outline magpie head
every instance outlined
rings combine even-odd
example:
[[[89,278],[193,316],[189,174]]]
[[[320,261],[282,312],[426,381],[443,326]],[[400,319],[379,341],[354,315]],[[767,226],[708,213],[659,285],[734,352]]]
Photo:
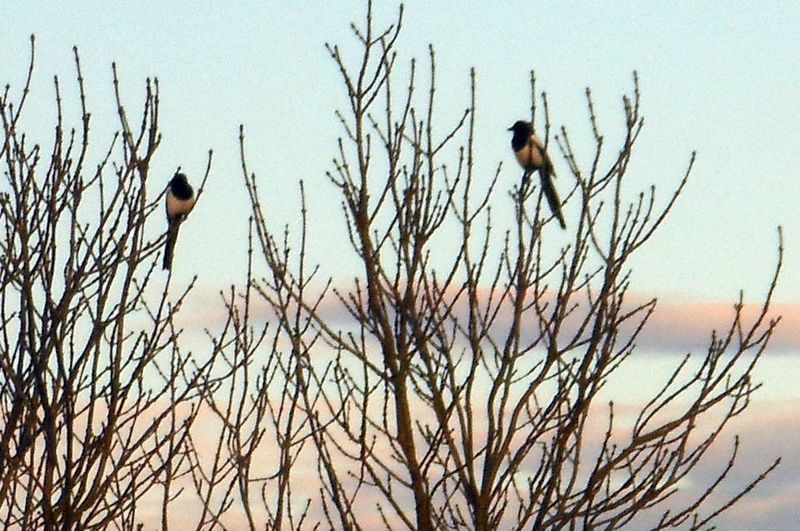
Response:
[[[180,199],[191,199],[194,193],[193,189],[189,184],[186,175],[178,171],[177,171],[169,182],[168,188],[174,196]]]
[[[513,126],[507,130],[512,131],[516,134],[514,135],[522,134],[527,135],[531,133],[532,131],[531,123],[526,121],[519,120],[514,123]]]
[[[171,185],[180,184],[180,185],[184,185],[188,184],[187,178],[185,174],[178,172],[176,172],[170,182]]]

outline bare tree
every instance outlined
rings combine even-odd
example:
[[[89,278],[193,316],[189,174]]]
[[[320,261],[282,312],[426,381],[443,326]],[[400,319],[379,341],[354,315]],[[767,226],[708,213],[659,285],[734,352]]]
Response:
[[[158,82],[148,80],[138,128],[131,128],[113,68],[119,126],[101,161],[89,167],[90,118],[77,50],[75,56],[81,121],[75,130],[64,124],[59,80],[55,78],[56,126],[50,154],[22,131],[20,116],[28,101],[34,64],[33,45],[27,81],[16,100],[8,87],[0,100],[3,127],[0,283],[0,520],[5,528],[133,528],[159,524],[163,528],[285,528],[531,529],[648,527],[704,529],[767,476],[778,460],[727,499],[717,493],[735,465],[738,439],[726,466],[693,499],[681,495],[681,482],[701,463],[731,420],[745,410],[757,386],[751,375],[777,323],[768,310],[781,265],[782,242],[774,278],[754,321],[745,319],[741,295],[729,328],[711,336],[707,352],[683,359],[630,421],[620,420],[607,394],[657,305],[636,292],[631,262],[668,216],[690,175],[694,154],[666,198],[657,200],[655,187],[640,184],[628,168],[642,127],[638,78],[623,101],[624,119],[616,148],[600,130],[589,90],[586,101],[594,146],[574,146],[565,127],[552,128],[546,94],[539,94],[531,73],[531,117],[555,163],[569,224],[566,233],[555,227],[536,185],[522,185],[521,172],[508,179],[499,162],[488,174],[477,160],[476,72],[471,72],[464,112],[442,126],[437,108],[435,54],[431,46],[423,83],[415,60],[403,69],[395,48],[404,21],[402,7],[394,24],[378,30],[369,2],[364,27],[351,26],[362,53],[352,60],[334,44],[326,48],[340,72],[347,98],[329,184],[341,197],[342,229],[360,269],[351,282],[334,281],[309,260],[315,243],[303,185],[300,181],[299,233],[276,227],[261,205],[259,181],[247,166],[244,128],[240,133],[242,172],[252,206],[245,283],[220,295],[229,317],[219,329],[208,330],[209,352],[198,359],[185,349],[175,318],[193,283],[170,296],[171,276],[154,276],[165,227],[158,194],[148,194],[150,165],[158,148]],[[197,508],[189,514],[175,509],[177,500]]]
[[[0,256],[0,397],[0,521],[4,529],[135,529],[142,497],[159,501],[165,514],[173,496],[171,481],[189,471],[188,435],[204,385],[213,384],[208,377],[214,355],[198,366],[178,344],[180,333],[173,320],[191,285],[169,298],[170,277],[155,275],[156,258],[164,237],[151,238],[153,222],[163,232],[162,194],[147,194],[150,164],[162,139],[158,131],[158,81],[147,81],[138,129],[131,129],[120,96],[116,67],[112,70],[120,129],[109,142],[104,159],[90,163],[91,122],[78,53],[74,52],[81,122],[72,130],[63,120],[60,81],[54,78],[56,109],[54,136],[49,154],[20,129],[34,71],[34,40],[31,36],[31,58],[26,83],[16,100],[7,86],[0,99],[3,138],[0,153],[5,174],[0,197],[0,225],[3,231]]]
[[[735,464],[737,440],[728,465],[695,499],[673,503],[682,481],[705,456],[727,424],[747,407],[756,386],[750,376],[778,321],[767,316],[781,261],[756,321],[744,322],[741,297],[728,331],[712,335],[707,351],[693,362],[688,354],[628,426],[616,420],[613,402],[597,398],[619,367],[636,352],[636,341],[656,307],[656,299],[641,300],[630,294],[635,281],[629,264],[668,216],[690,175],[694,154],[666,200],[658,202],[654,185],[642,189],[628,169],[642,126],[638,78],[634,75],[632,95],[625,96],[621,141],[610,154],[587,89],[588,116],[595,141],[587,168],[563,126],[553,135],[545,94],[538,94],[531,74],[531,120],[542,132],[548,150],[562,154],[560,187],[566,187],[569,244],[554,244],[554,228],[536,187],[516,186],[499,198],[501,164],[489,175],[477,170],[474,147],[476,74],[472,72],[468,109],[445,127],[437,123],[435,53],[430,49],[427,87],[420,92],[417,62],[401,74],[395,44],[402,27],[402,7],[395,23],[379,31],[369,4],[365,27],[351,26],[363,52],[352,64],[336,45],[326,46],[340,73],[347,95],[346,111],[338,112],[343,132],[329,180],[341,195],[344,226],[361,271],[348,286],[318,278],[322,268],[307,265],[306,252],[314,244],[301,182],[301,231],[296,240],[275,230],[262,208],[256,176],[247,170],[242,136],[243,171],[253,208],[257,247],[267,264],[267,277],[248,282],[269,305],[277,327],[271,356],[283,355],[282,386],[291,405],[282,410],[281,464],[274,477],[282,485],[296,483],[297,461],[317,462],[320,498],[313,511],[329,527],[348,529],[371,527],[508,529],[619,528],[635,521],[639,527],[704,529],[777,466],[778,460],[726,502],[711,497]],[[290,502],[285,489],[277,489],[263,503],[276,508]],[[299,524],[276,509],[270,526]],[[510,224],[493,213],[513,207]]]

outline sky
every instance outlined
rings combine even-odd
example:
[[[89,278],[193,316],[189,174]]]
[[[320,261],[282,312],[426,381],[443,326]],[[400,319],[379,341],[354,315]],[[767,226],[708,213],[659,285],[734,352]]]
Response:
[[[406,2],[404,28],[399,45],[401,60],[426,59],[429,42],[437,52],[438,110],[454,119],[469,103],[468,69],[476,68],[478,121],[476,154],[487,183],[500,160],[509,189],[517,177],[506,128],[529,113],[529,70],[535,70],[539,88],[547,92],[554,126],[566,125],[589,157],[591,150],[584,91],[591,86],[601,126],[617,139],[622,118],[621,95],[631,91],[631,71],[639,71],[645,126],[631,172],[643,188],[655,183],[663,199],[681,178],[693,149],[699,154],[695,170],[672,215],[635,263],[634,282],[637,293],[661,297],[676,315],[684,308],[730,307],[741,288],[750,302],[762,298],[776,263],[777,226],[784,227],[785,263],[776,298],[788,324],[778,357],[765,372],[765,396],[786,406],[800,403],[798,385],[784,375],[798,372],[800,305],[800,22],[800,3],[794,2],[504,2],[490,7],[477,1]],[[362,2],[323,1],[311,2],[122,2],[0,2],[0,82],[19,92],[28,62],[29,34],[36,34],[36,73],[25,125],[46,144],[54,113],[52,75],[58,75],[68,98],[76,96],[72,47],[79,47],[99,154],[110,137],[115,118],[110,65],[116,61],[126,103],[133,109],[142,103],[145,77],[159,77],[162,145],[150,170],[166,182],[179,164],[196,181],[205,167],[207,150],[214,149],[214,161],[205,196],[180,233],[174,283],[199,276],[198,289],[208,294],[243,279],[247,204],[238,155],[238,126],[246,127],[248,166],[259,176],[267,210],[277,224],[296,221],[298,180],[306,181],[317,255],[334,277],[348,278],[354,263],[339,259],[344,241],[337,193],[324,176],[336,151],[335,139],[341,132],[333,111],[346,105],[344,90],[323,43],[332,42],[354,49],[348,25],[364,16]],[[382,0],[374,6],[377,23],[392,22],[398,4]],[[566,174],[566,164],[556,156],[556,167]]]
[[[639,71],[646,124],[634,167],[644,188],[654,182],[664,196],[679,179],[693,150],[699,153],[694,175],[668,223],[643,255],[638,285],[648,292],[728,300],[741,289],[754,300],[762,296],[775,262],[776,226],[783,225],[786,241],[786,265],[777,298],[800,302],[800,181],[797,177],[800,164],[800,39],[796,31],[800,13],[797,3],[616,3],[612,6],[589,3],[512,5],[489,9],[475,2],[406,3],[405,29],[399,46],[406,58],[426,59],[428,42],[435,44],[442,116],[456,116],[468,103],[468,70],[475,66],[478,80],[478,158],[488,177],[498,161],[505,161],[505,178],[517,178],[508,144],[507,125],[528,114],[529,70],[535,69],[541,87],[549,96],[554,125],[566,125],[576,138],[588,138],[584,89],[591,86],[602,126],[612,134],[621,120],[620,96],[631,89],[631,71]],[[299,177],[311,185],[320,206],[330,205],[335,192],[323,175],[335,153],[335,137],[341,133],[333,111],[345,104],[345,94],[323,43],[353,44],[347,26],[364,12],[361,3],[319,2],[308,4],[244,2],[226,10],[212,3],[146,2],[107,4],[88,1],[54,6],[44,2],[0,7],[7,29],[2,32],[2,77],[18,87],[26,68],[29,33],[37,34],[37,94],[47,104],[52,98],[52,74],[59,74],[67,88],[73,75],[72,45],[79,46],[98,138],[104,138],[100,124],[114,122],[109,63],[116,60],[128,105],[139,105],[145,77],[157,75],[161,84],[161,127],[164,140],[153,170],[167,178],[178,164],[192,177],[204,170],[206,150],[214,148],[215,160],[208,190],[220,203],[207,199],[200,212],[209,223],[184,229],[182,238],[187,244],[211,240],[219,243],[206,251],[199,274],[224,286],[230,282],[230,259],[244,256],[239,240],[227,236],[242,229],[245,217],[230,215],[246,205],[238,159],[238,125],[245,125],[250,166],[264,181],[268,207],[281,222],[293,218]],[[376,6],[376,21],[391,21],[397,4],[379,1]],[[340,225],[319,223],[317,231],[339,232]],[[40,125],[48,132],[52,115],[42,112]],[[323,238],[332,247],[345,242],[335,237]],[[338,200],[329,212],[338,219]]]

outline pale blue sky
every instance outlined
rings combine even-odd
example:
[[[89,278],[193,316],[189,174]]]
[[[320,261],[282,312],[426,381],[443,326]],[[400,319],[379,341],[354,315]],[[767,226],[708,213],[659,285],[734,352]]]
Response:
[[[540,88],[549,92],[553,123],[567,125],[576,139],[588,139],[583,90],[588,84],[593,90],[601,123],[612,137],[621,117],[619,98],[629,88],[632,69],[640,71],[646,125],[634,167],[643,186],[655,182],[663,194],[677,181],[693,148],[699,153],[695,174],[668,224],[639,259],[637,281],[640,291],[727,300],[741,287],[756,298],[763,290],[775,260],[776,225],[785,226],[787,258],[779,299],[800,301],[800,35],[800,4],[794,3],[584,3],[502,3],[500,7],[477,3],[408,1],[401,51],[424,60],[428,41],[437,49],[441,117],[454,116],[467,105],[467,70],[474,65],[478,73],[478,160],[487,178],[498,161],[505,161],[503,179],[511,185],[519,176],[511,161],[506,126],[528,111],[528,70],[536,69]],[[198,220],[185,226],[179,246],[215,242],[190,258],[193,268],[178,267],[187,278],[196,271],[211,284],[227,285],[238,278],[243,257],[244,196],[237,156],[237,126],[246,124],[251,168],[263,179],[267,205],[278,223],[293,218],[298,178],[304,178],[315,194],[322,257],[346,243],[329,233],[340,228],[337,202],[324,176],[335,149],[334,138],[339,132],[332,109],[344,103],[344,94],[323,42],[351,43],[347,23],[361,18],[361,2],[239,3],[234,7],[208,3],[129,2],[29,3],[0,7],[5,29],[0,36],[0,78],[18,87],[25,68],[29,33],[37,34],[36,112],[26,114],[34,130],[50,133],[52,76],[56,72],[73,95],[71,45],[80,47],[97,138],[108,138],[104,126],[114,119],[110,82],[110,61],[118,63],[128,104],[139,105],[145,76],[159,76],[162,90],[161,122],[164,141],[153,170],[167,178],[178,164],[195,176],[203,169],[206,149],[215,149],[215,162],[207,194],[195,215]],[[376,19],[389,22],[397,5],[392,2],[377,2]]]
[[[500,3],[407,1],[405,27],[399,46],[404,58],[426,59],[429,41],[437,48],[439,117],[454,119],[468,104],[468,68],[475,66],[478,78],[477,164],[487,184],[498,161],[504,161],[502,178],[507,190],[520,178],[509,149],[508,125],[528,115],[528,70],[536,69],[540,89],[548,91],[553,124],[567,126],[587,159],[590,149],[584,94],[587,85],[593,88],[599,119],[611,138],[618,138],[622,113],[619,97],[631,88],[631,70],[639,70],[646,124],[631,173],[643,189],[655,182],[663,198],[681,177],[692,150],[699,151],[694,175],[668,222],[635,263],[634,289],[639,293],[686,299],[733,301],[740,287],[754,300],[762,296],[775,263],[776,225],[784,225],[786,252],[785,269],[777,295],[790,312],[800,307],[800,64],[800,2],[504,2]],[[247,127],[249,167],[259,175],[268,214],[277,227],[296,218],[297,179],[303,178],[308,185],[315,254],[335,276],[351,276],[353,263],[341,258],[348,253],[336,192],[325,178],[340,131],[333,110],[346,104],[336,69],[323,48],[325,41],[353,45],[347,24],[362,20],[362,2],[325,1],[307,2],[96,2],[0,2],[0,82],[19,92],[28,62],[28,35],[37,34],[37,71],[24,126],[38,141],[49,142],[54,112],[52,74],[59,74],[67,101],[76,97],[71,46],[80,48],[98,154],[104,151],[116,122],[109,64],[116,60],[130,112],[142,102],[145,77],[160,78],[162,145],[152,167],[153,186],[165,184],[178,164],[197,181],[209,147],[216,153],[206,195],[182,229],[174,266],[178,283],[199,274],[199,291],[207,294],[244,278],[247,205],[238,158],[238,125]],[[796,354],[763,367],[769,384],[762,399],[797,401]],[[392,21],[395,2],[376,2],[376,20]],[[782,472],[796,491],[797,458],[791,456]],[[658,372],[647,357],[647,368],[632,366],[630,374]],[[556,155],[556,167],[566,181],[565,163]],[[77,124],[75,106],[67,108]],[[772,518],[795,514],[777,512]]]

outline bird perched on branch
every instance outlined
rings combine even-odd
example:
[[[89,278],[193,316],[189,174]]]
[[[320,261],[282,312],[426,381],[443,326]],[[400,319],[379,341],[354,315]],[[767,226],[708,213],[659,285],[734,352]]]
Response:
[[[169,182],[166,197],[166,212],[168,224],[168,229],[163,260],[163,269],[168,270],[171,268],[173,253],[180,225],[193,208],[195,203],[194,191],[188,182],[186,176],[178,171]]]
[[[513,131],[511,144],[517,159],[524,171],[522,184],[526,185],[531,174],[538,170],[540,178],[542,189],[552,213],[557,218],[562,229],[566,228],[559,197],[551,179],[555,174],[552,163],[541,141],[533,132],[533,128],[530,122],[520,120],[507,130]]]

